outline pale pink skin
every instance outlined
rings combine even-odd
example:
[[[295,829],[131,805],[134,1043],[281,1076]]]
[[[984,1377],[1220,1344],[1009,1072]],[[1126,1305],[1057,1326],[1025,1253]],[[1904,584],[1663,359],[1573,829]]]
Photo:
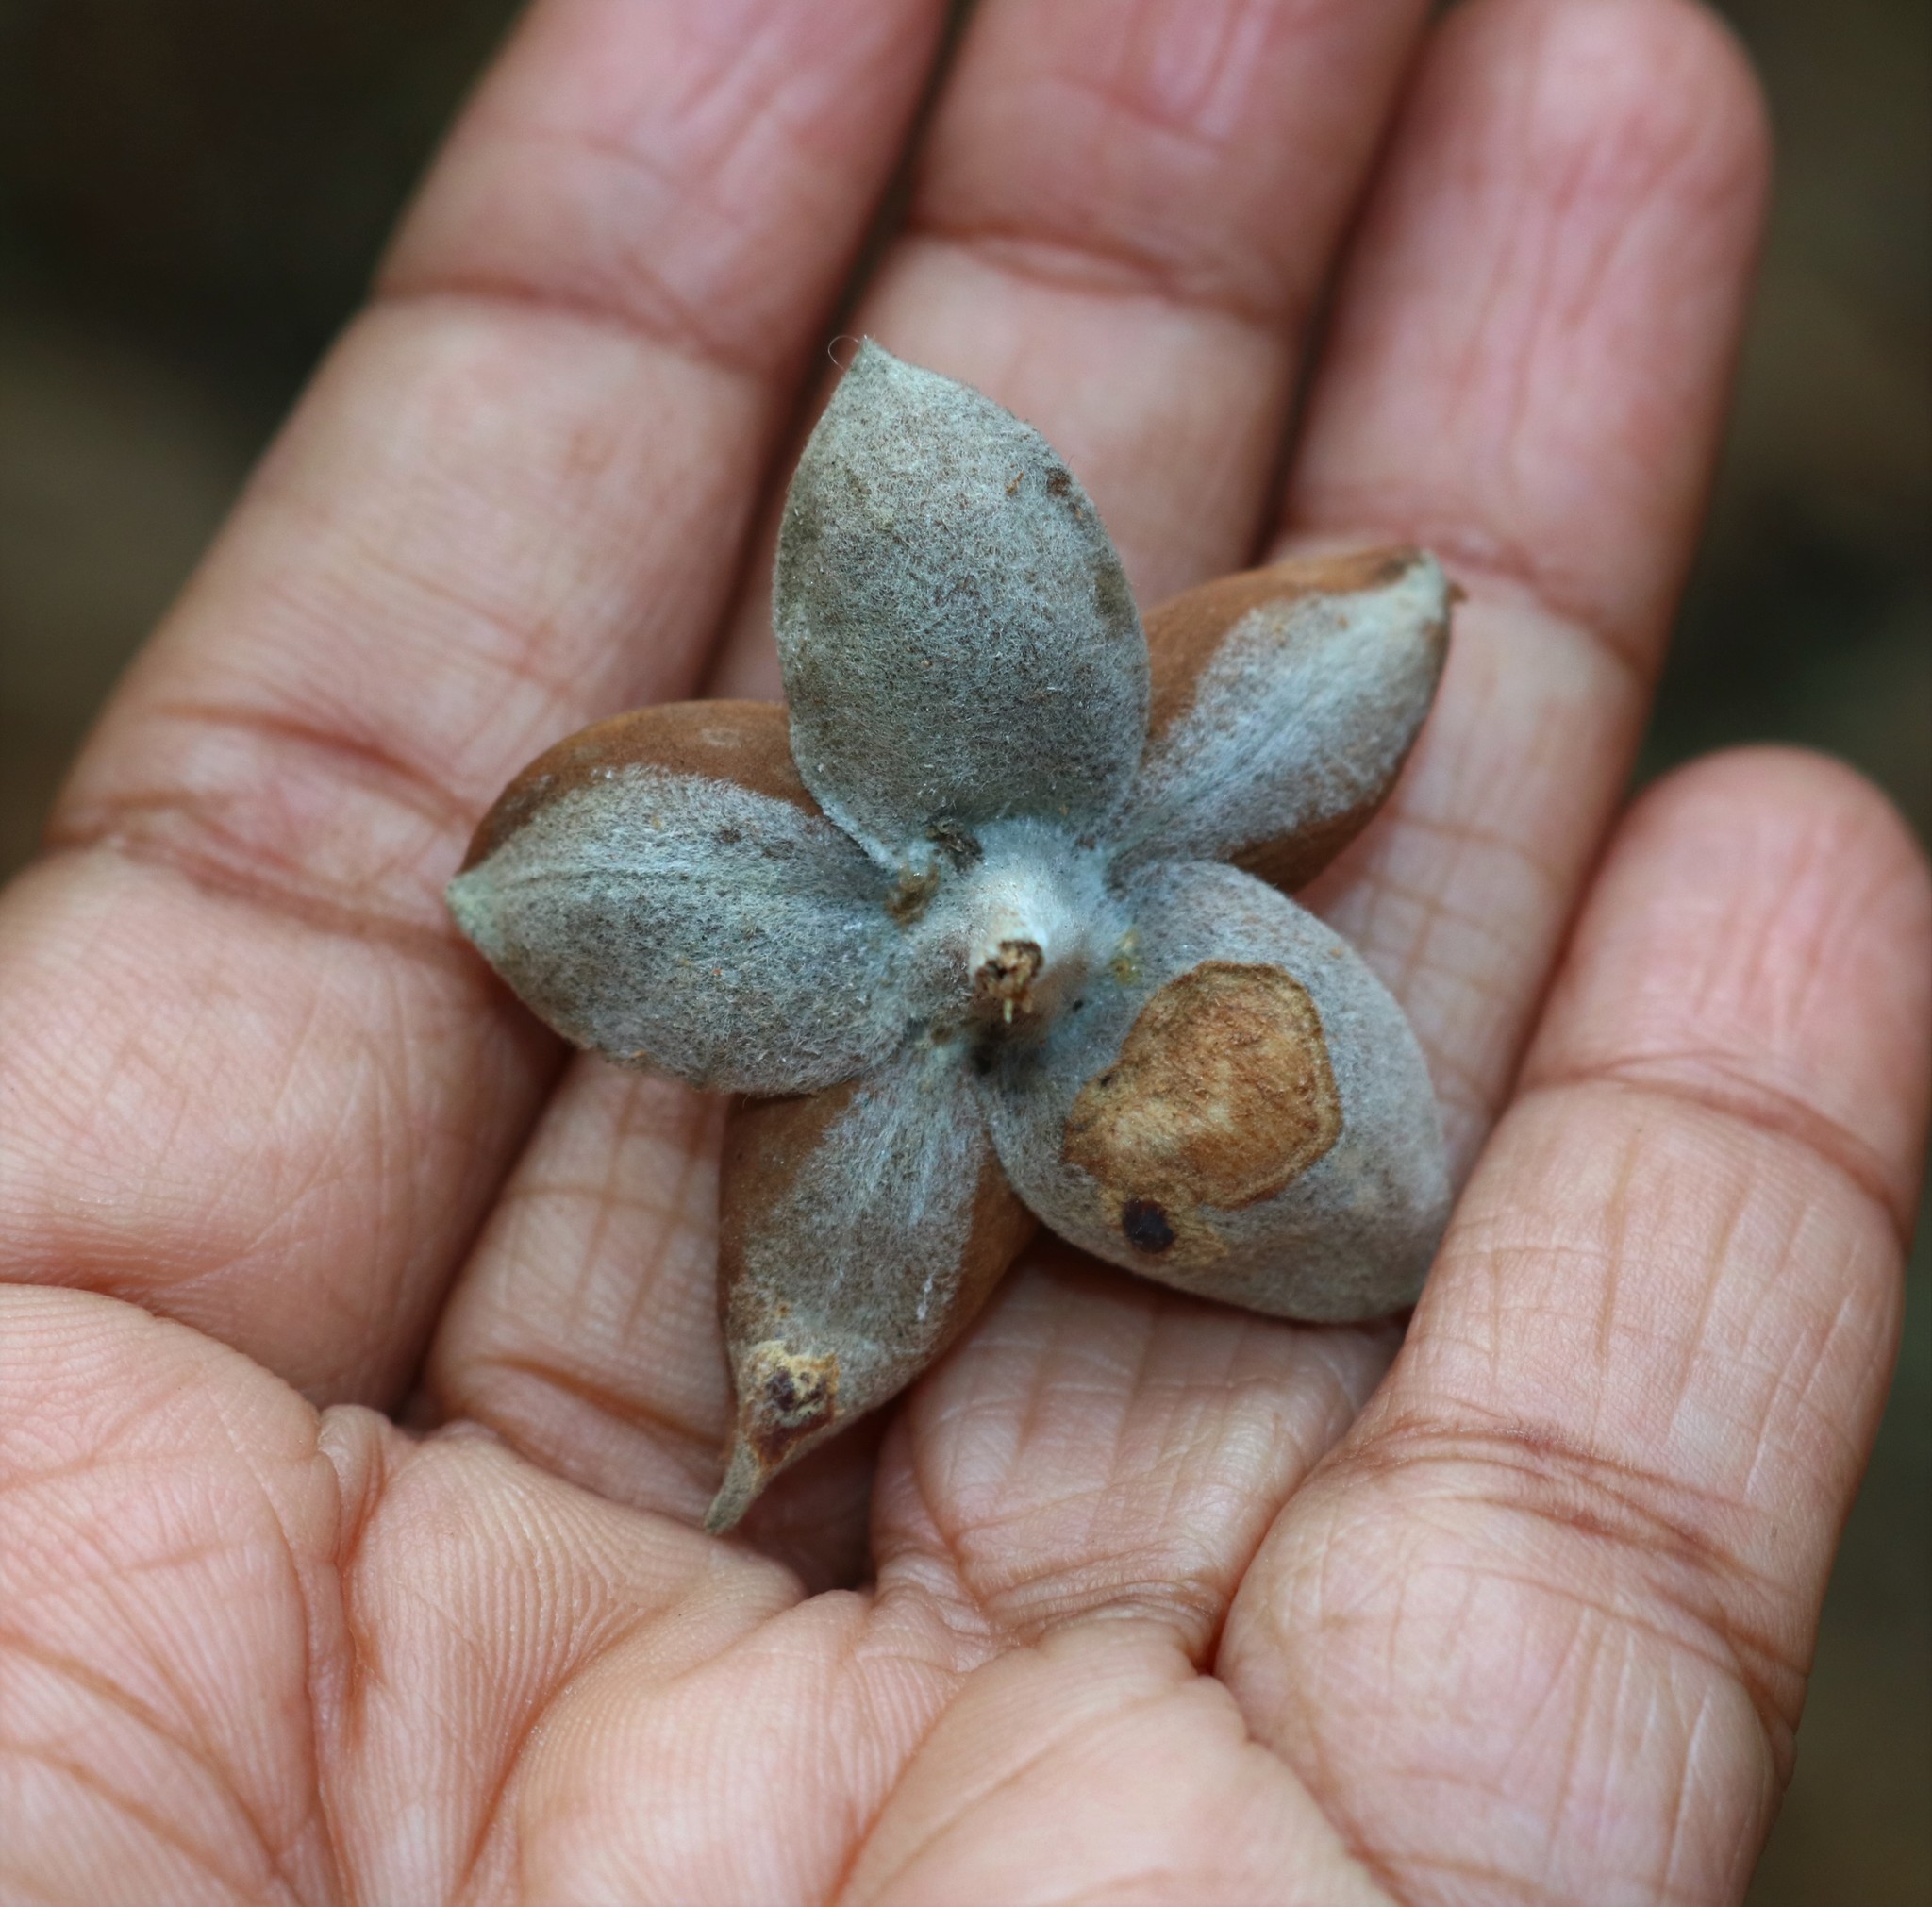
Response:
[[[383,279],[80,762],[43,859],[0,902],[0,1892],[30,1901],[1721,1901],[1738,1899],[1789,1767],[1820,1595],[1887,1383],[1925,1101],[1929,903],[1924,870],[1890,810],[1848,771],[1778,751],[1703,763],[1616,813],[1710,465],[1765,188],[1764,121],[1737,51],[1682,0],[1474,0],[1419,51],[1418,0],[986,0],[933,125],[914,233],[896,242],[850,327],[986,391],[1041,427],[1092,492],[1144,602],[1274,548],[1325,539],[1428,544],[1469,589],[1440,704],[1391,810],[1312,896],[1395,986],[1427,1045],[1469,1188],[1410,1332],[1293,1329],[1041,1255],[903,1405],[781,1484],[741,1544],[696,1534],[730,1411],[711,1294],[715,1107],[559,1052],[456,941],[440,898],[470,827],[514,768],[557,736],[627,704],[774,681],[751,503],[789,463],[785,430],[851,249],[897,151],[942,8],[912,0],[540,0],[416,206]],[[1311,291],[1367,191],[1282,516],[1263,519]]]

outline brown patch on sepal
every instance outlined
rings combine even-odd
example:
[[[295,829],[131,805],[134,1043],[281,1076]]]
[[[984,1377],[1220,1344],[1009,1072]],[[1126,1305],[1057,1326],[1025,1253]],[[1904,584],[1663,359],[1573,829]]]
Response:
[[[628,767],[639,766],[727,781],[794,805],[813,815],[821,811],[798,776],[791,755],[786,710],[781,704],[746,701],[672,703],[630,711],[577,731],[553,745],[518,774],[496,799],[475,831],[460,870],[465,873],[491,856],[555,800]]]
[[[924,914],[940,883],[940,875],[936,866],[923,869],[904,869],[885,903],[887,914],[903,927],[912,925]]]
[[[1232,1212],[1274,1196],[1325,1154],[1341,1135],[1341,1107],[1318,1013],[1306,988],[1278,966],[1209,961],[1164,984],[1142,1007],[1111,1065],[1085,1082],[1064,1126],[1062,1158],[1094,1179],[1123,1235],[1138,1253],[1192,1258],[1214,1255],[1219,1241],[1202,1208]]]
[[[739,1370],[741,1392],[739,1431],[768,1471],[777,1469],[806,1438],[831,1423],[836,1412],[839,1385],[839,1358],[834,1354],[816,1355],[792,1349],[781,1341],[768,1341],[749,1348]]]

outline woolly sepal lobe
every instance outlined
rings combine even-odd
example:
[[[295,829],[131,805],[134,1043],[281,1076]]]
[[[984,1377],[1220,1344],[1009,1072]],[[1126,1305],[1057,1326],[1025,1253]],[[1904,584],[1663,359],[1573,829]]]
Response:
[[[1087,990],[1081,1013],[1062,1015],[1044,1043],[1009,1051],[979,1081],[999,1156],[1018,1194],[1056,1232],[1101,1257],[1173,1286],[1270,1314],[1325,1322],[1381,1317],[1414,1302],[1447,1213],[1449,1192],[1440,1125],[1424,1056],[1399,1007],[1345,941],[1274,888],[1222,863],[1163,863],[1130,876],[1119,897],[1134,923],[1132,962],[1115,963]]]
[[[1431,704],[1446,655],[1452,589],[1436,560],[1422,551],[1395,550],[1298,560],[1223,578],[1170,600],[1147,619],[1154,677],[1149,738],[1131,793],[1108,828],[1122,861],[1229,860],[1289,891],[1308,882],[1368,823],[1391,790]]]
[[[918,1039],[866,1079],[804,1098],[747,1102],[735,1110],[727,1133],[721,1194],[722,1311],[739,1405],[726,1476],[706,1527],[729,1529],[771,1479],[850,1421],[899,1393],[969,1324],[1037,1224],[1011,1190],[991,1146],[958,1046]]]
[[[941,824],[971,830],[999,817],[1032,814],[1083,827],[1109,809],[1132,774],[1145,730],[1148,661],[1133,595],[1091,500],[1041,436],[974,390],[903,362],[868,343],[846,374],[806,447],[787,500],[777,555],[774,619],[791,717],[792,748],[801,775],[827,811],[888,861]]]
[[[885,877],[774,759],[770,734],[783,712],[761,704],[693,704],[640,711],[569,739],[519,776],[479,828],[471,862],[451,886],[448,900],[459,927],[525,1001],[565,1038],[624,1064],[648,1064],[702,1087],[761,1093],[808,1091],[855,1075],[897,1042],[905,1016],[892,979],[898,933],[884,911]]]

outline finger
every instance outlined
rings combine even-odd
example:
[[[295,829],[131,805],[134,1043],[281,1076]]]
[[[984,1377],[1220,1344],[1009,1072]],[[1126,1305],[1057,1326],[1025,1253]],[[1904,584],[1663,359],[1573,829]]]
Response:
[[[1309,311],[1378,140],[1424,9],[1409,0],[1335,8],[1299,0],[991,0],[977,9],[920,159],[908,220],[849,325],[904,358],[977,387],[1041,430],[1091,494],[1143,604],[1246,560],[1260,529]],[[764,567],[756,567],[720,673],[724,693],[776,694]]]
[[[1232,1611],[1219,1665],[1255,1729],[1311,1784],[1347,1840],[1416,1901],[1460,1899],[1468,1874],[1526,1898],[1731,1899],[1741,1890],[1785,1774],[1829,1560],[1875,1427],[1897,1337],[1902,1241],[1924,1130],[1932,978],[1932,895],[1919,853],[1878,795],[1841,768],[1764,751],[1701,764],[1652,793],[1627,821],[1590,903],[1513,1107],[1486,1154],[1392,1372],[1361,1421],[1276,1526]]]
[[[316,1412],[259,1367],[192,1331],[88,1293],[0,1292],[0,1773],[11,1889],[42,1901],[443,1900],[512,1888],[539,1900],[830,1900],[860,1860],[867,1895],[892,1876],[926,1897],[1007,1900],[1031,1866],[1057,1885],[1144,1867],[1188,1876],[1165,1899],[1289,1899],[1271,1867],[1341,1862],[1308,1798],[1244,1738],[1238,1715],[1151,1624],[1111,1623],[1003,1661],[917,1589],[804,1601],[779,1571],[671,1525],[590,1499],[474,1432],[414,1440],[365,1409]],[[1043,1847],[1026,1840],[1029,1788],[1050,1794],[1063,1830]],[[1378,1899],[1341,1876],[1292,1893],[1295,1899]],[[1015,1810],[1019,1838],[996,1838],[1003,1806]],[[943,1840],[951,1877],[926,1865]]]
[[[910,110],[943,9],[913,0],[755,0],[698,8],[620,0],[548,0],[534,10],[457,134],[400,242],[378,301],[331,357],[204,570],[104,721],[56,815],[53,857],[20,883],[0,918],[0,1085],[9,1134],[0,1246],[22,1275],[110,1289],[217,1332],[318,1394],[385,1397],[419,1355],[425,1320],[550,1074],[553,1050],[452,945],[440,895],[477,812],[535,748],[600,711],[689,688],[731,583],[747,510],[809,341],[841,279]]]
[[[1392,1907],[1392,1898],[1345,1849],[1308,1795],[1279,1763],[1252,1744],[1225,1690],[1192,1670],[1161,1631],[1148,1624],[1095,1623],[995,1663],[971,1680],[923,1742],[872,1829],[840,1897],[841,1907],[906,1907],[906,1903],[1104,1899],[1269,1904],[1273,1907]]]
[[[1278,1507],[1354,1418],[1383,1371],[1396,1337],[1393,1328],[1303,1328],[1169,1293],[1052,1245],[1030,1255],[960,1347],[911,1398],[885,1450],[873,1513],[881,1583],[912,1581],[951,1597],[961,1623],[1024,1645],[1101,1612],[1157,1620],[1188,1657],[1203,1662],[1246,1566]]]
[[[995,0],[976,12],[923,156],[907,235],[894,245],[854,323],[914,362],[966,377],[1039,426],[1091,489],[1140,589],[1155,594],[1242,560],[1252,546],[1278,449],[1299,333],[1402,68],[1419,8],[1401,0],[1341,8],[1281,0],[1257,8],[1164,0],[1124,10],[1107,0]],[[625,1189],[613,1101],[659,1109],[638,1116],[690,1125],[656,1089],[610,1087],[589,1069],[575,1073],[556,1099],[511,1184],[518,1220],[491,1228],[457,1293],[429,1369],[441,1409],[479,1415],[527,1450],[593,1485],[688,1514],[690,1450],[722,1441],[728,1416],[708,1291],[675,1296],[652,1271],[653,1304],[630,1305],[641,1266],[674,1265],[708,1286],[708,1226],[668,1243],[656,1231],[655,1201]],[[773,692],[752,662],[770,651],[769,606],[759,582],[755,621],[724,677],[741,693]],[[584,1309],[630,1320],[623,1339],[591,1345],[576,1323]],[[546,1209],[541,1255],[529,1252],[537,1210]],[[638,1438],[664,1438],[666,1458],[635,1450]],[[689,1168],[666,1157],[667,1184]],[[547,1397],[534,1370],[556,1373]]]
[[[1719,437],[1764,197],[1767,155],[1761,106],[1744,60],[1707,13],[1673,0],[1477,0],[1447,15],[1423,65],[1341,281],[1286,503],[1289,539],[1411,540],[1436,549],[1464,589],[1441,692],[1418,749],[1382,818],[1307,897],[1362,949],[1403,999],[1429,1052],[1455,1154],[1465,1170],[1504,1098],[1577,892],[1628,773]]]
[[[779,1571],[560,1487],[476,1434],[416,1443],[366,1409],[318,1413],[256,1364],[193,1332],[89,1293],[0,1291],[0,1377],[9,1405],[0,1430],[0,1778],[9,1893],[46,1901],[448,1900],[511,1854],[516,1792],[545,1728],[580,1675],[602,1668],[636,1705],[699,1670],[797,1599]],[[586,1897],[525,1868],[544,1899]]]

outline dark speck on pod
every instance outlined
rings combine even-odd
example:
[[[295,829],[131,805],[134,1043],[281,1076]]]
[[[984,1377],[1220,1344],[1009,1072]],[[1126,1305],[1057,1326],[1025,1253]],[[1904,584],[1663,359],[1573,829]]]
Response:
[[[1174,1245],[1175,1234],[1165,1209],[1158,1202],[1150,1199],[1134,1198],[1124,1202],[1121,1217],[1122,1230],[1128,1243],[1138,1251],[1158,1255],[1166,1251]]]

